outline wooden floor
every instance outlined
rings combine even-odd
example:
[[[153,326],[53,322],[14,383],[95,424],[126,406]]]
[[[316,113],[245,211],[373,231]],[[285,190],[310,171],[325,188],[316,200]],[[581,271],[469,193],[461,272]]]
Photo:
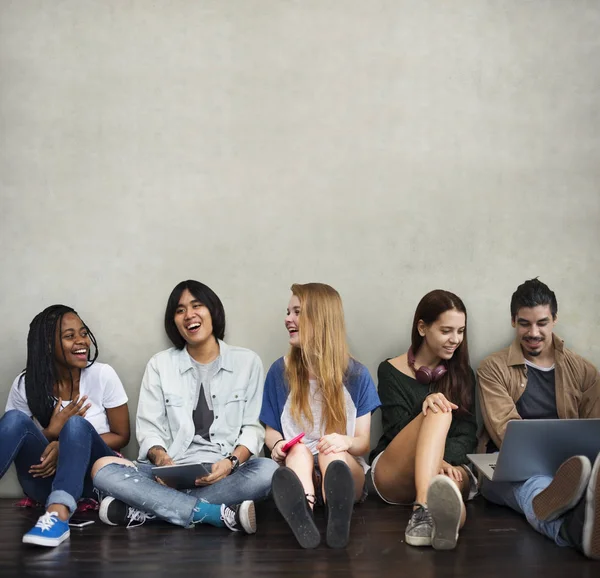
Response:
[[[13,500],[0,500],[0,577],[19,576],[72,576],[117,578],[121,576],[167,577],[192,576],[199,578],[217,577],[282,576],[382,576],[431,578],[448,576],[522,578],[544,577],[595,578],[600,577],[600,562],[589,561],[573,550],[559,547],[532,530],[523,518],[507,509],[491,505],[478,498],[468,505],[468,519],[456,549],[450,552],[437,552],[429,548],[412,548],[404,543],[404,530],[410,509],[385,505],[373,496],[355,509],[350,545],[345,551],[331,550],[324,543],[316,550],[301,550],[271,502],[258,505],[258,533],[248,536],[206,526],[187,530],[161,523],[149,523],[134,529],[104,526],[100,521],[81,530],[71,529],[71,539],[56,548],[42,548],[21,544],[22,534],[31,528],[40,512],[15,508]],[[323,528],[324,521],[319,511],[316,522]],[[97,520],[96,513],[87,516]]]

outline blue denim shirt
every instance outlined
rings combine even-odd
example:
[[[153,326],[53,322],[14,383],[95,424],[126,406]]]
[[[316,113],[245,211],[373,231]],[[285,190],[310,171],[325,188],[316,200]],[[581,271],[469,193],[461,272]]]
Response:
[[[157,445],[164,447],[171,458],[176,462],[182,458],[194,439],[195,431],[192,415],[197,397],[197,380],[192,361],[186,349],[171,348],[154,355],[148,363],[142,380],[136,420],[136,435],[140,447],[138,461],[147,461],[148,449]],[[254,455],[260,454],[264,443],[264,429],[259,420],[264,384],[264,372],[261,360],[253,351],[243,348],[230,346],[219,339],[220,353],[220,365],[211,383],[211,391],[214,414],[214,421],[209,430],[210,440],[219,447],[223,456],[229,455],[237,445],[243,445]]]

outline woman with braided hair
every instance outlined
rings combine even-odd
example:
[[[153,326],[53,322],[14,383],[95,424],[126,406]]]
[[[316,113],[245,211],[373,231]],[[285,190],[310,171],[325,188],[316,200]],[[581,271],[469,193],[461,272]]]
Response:
[[[113,455],[128,443],[130,432],[127,398],[122,384],[113,368],[108,365],[97,362],[98,350],[95,337],[72,308],[62,305],[53,305],[38,314],[31,323],[27,341],[27,368],[13,381],[4,415],[0,420],[0,479],[14,460],[19,481],[26,495],[35,501],[46,504],[46,510],[32,530],[24,535],[23,542],[45,546],[56,546],[69,537],[68,520],[76,509],[79,497],[93,497],[93,487],[90,476],[90,468],[98,458]]]

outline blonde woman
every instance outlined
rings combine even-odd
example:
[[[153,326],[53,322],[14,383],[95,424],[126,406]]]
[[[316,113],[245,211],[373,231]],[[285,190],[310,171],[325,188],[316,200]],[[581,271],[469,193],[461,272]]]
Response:
[[[290,349],[287,356],[274,362],[267,375],[260,418],[266,425],[266,443],[273,459],[282,466],[274,473],[272,489],[276,505],[303,548],[314,548],[320,544],[320,535],[313,518],[313,507],[317,502],[325,504],[327,509],[327,544],[333,548],[344,548],[348,542],[353,503],[365,498],[365,473],[367,466],[361,456],[369,449],[371,414],[380,404],[374,383],[367,369],[348,354],[342,301],[337,291],[328,285],[319,283],[293,284],[285,322],[289,337]],[[306,434],[299,442],[285,451],[286,444],[301,433]]]

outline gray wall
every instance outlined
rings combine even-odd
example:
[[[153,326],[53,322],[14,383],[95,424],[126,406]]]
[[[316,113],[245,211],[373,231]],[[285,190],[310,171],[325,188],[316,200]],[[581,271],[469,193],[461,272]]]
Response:
[[[262,1],[22,0],[0,2],[0,226],[1,256],[0,404],[4,404],[12,378],[24,367],[28,325],[33,316],[49,304],[63,302],[76,308],[98,337],[103,361],[113,365],[125,383],[134,417],[140,380],[148,358],[167,345],[160,322],[168,294],[176,282],[189,277],[203,280],[220,294],[228,311],[228,341],[257,350],[266,367],[287,349],[283,318],[291,282],[324,281],[338,288],[344,300],[352,351],[374,374],[381,359],[406,350],[413,308],[424,293],[439,286],[461,294],[469,309],[473,365],[511,340],[508,299],[518,283],[537,274],[557,292],[561,309],[558,331],[573,348],[600,365],[598,289],[600,193],[600,3],[571,0],[355,1]],[[0,483],[0,496],[18,492],[14,476]],[[125,453],[135,456],[134,442]]]

